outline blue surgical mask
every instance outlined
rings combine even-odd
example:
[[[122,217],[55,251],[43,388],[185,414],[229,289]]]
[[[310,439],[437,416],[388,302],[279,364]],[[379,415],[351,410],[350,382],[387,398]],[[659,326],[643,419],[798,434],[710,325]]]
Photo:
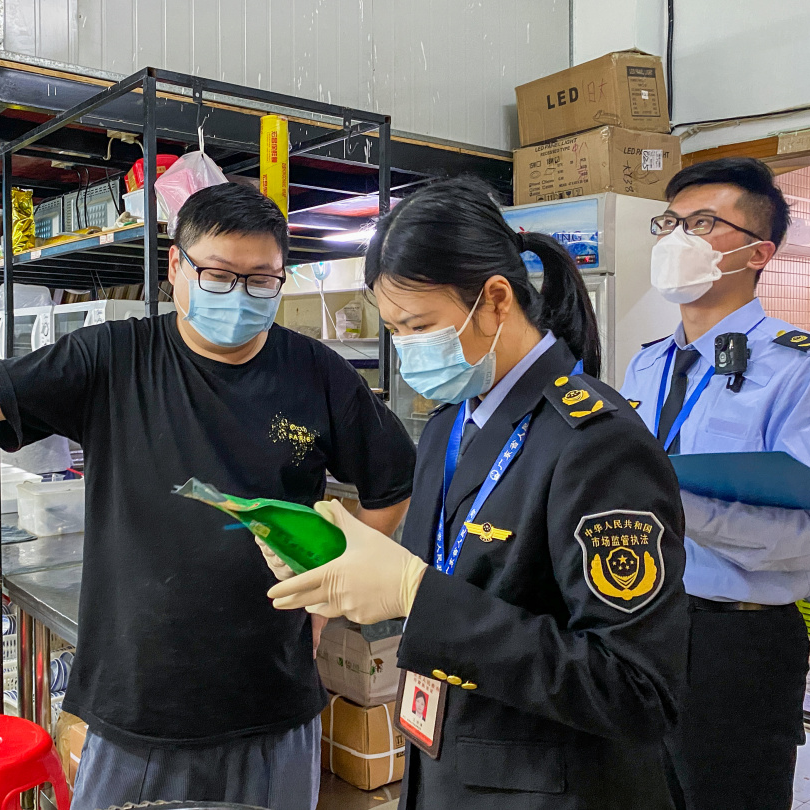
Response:
[[[224,294],[214,293],[201,289],[197,280],[190,279],[183,273],[188,283],[189,291],[189,309],[184,318],[203,338],[213,344],[226,348],[232,348],[245,345],[264,331],[268,331],[273,325],[280,303],[281,295],[271,298],[258,298],[248,295],[242,283],[238,284],[232,291]]]
[[[406,383],[418,393],[429,399],[455,404],[487,392],[492,386],[495,378],[496,356],[494,351],[500,335],[503,323],[499,325],[489,352],[475,364],[471,364],[466,360],[459,337],[467,327],[482,295],[483,289],[460,331],[450,327],[429,333],[404,336],[394,336],[392,340],[400,359],[400,372]]]

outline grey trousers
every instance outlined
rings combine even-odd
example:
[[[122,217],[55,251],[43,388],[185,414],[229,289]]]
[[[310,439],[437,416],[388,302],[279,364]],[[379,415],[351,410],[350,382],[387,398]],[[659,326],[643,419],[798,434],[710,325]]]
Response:
[[[315,810],[319,793],[321,721],[319,716],[308,724],[284,733],[238,738],[216,746],[172,749],[135,745],[124,748],[88,732],[77,775],[72,810],[104,810],[113,806],[150,801],[201,801],[237,803],[275,810]]]

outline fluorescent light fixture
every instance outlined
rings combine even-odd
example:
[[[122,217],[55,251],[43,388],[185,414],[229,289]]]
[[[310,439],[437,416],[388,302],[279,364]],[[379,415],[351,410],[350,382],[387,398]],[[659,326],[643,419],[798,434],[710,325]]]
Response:
[[[343,231],[327,234],[321,238],[327,241],[340,242],[369,243],[375,231],[375,227],[368,227],[361,230],[355,231]]]

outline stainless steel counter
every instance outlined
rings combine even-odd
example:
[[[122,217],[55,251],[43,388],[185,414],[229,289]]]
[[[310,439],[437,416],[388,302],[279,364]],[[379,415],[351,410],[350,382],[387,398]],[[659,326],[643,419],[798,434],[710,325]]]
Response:
[[[46,537],[2,546],[2,568],[4,577],[25,573],[72,565],[81,564],[83,557],[83,533]]]
[[[11,600],[30,617],[44,625],[70,644],[75,646],[77,640],[79,596],[82,568],[80,563],[67,566],[12,575],[5,578],[5,590]]]

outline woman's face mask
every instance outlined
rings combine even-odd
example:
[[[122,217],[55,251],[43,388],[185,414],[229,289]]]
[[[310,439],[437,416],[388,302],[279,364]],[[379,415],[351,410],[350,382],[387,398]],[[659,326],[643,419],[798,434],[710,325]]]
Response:
[[[428,333],[403,336],[393,336],[392,340],[400,359],[400,373],[407,384],[420,394],[428,399],[454,404],[487,392],[492,387],[495,377],[496,358],[495,349],[503,324],[499,326],[489,350],[477,363],[471,364],[466,360],[460,338],[470,321],[483,294],[483,288],[460,330],[452,326]]]
[[[689,234],[680,225],[671,233],[661,238],[653,248],[651,258],[651,283],[661,294],[667,300],[677,304],[687,304],[698,300],[709,291],[714,283],[724,275],[732,275],[746,270],[748,266],[724,273],[718,267],[724,256],[743,250],[755,247],[763,242],[759,241],[725,252],[716,251],[709,242],[697,235]]]

